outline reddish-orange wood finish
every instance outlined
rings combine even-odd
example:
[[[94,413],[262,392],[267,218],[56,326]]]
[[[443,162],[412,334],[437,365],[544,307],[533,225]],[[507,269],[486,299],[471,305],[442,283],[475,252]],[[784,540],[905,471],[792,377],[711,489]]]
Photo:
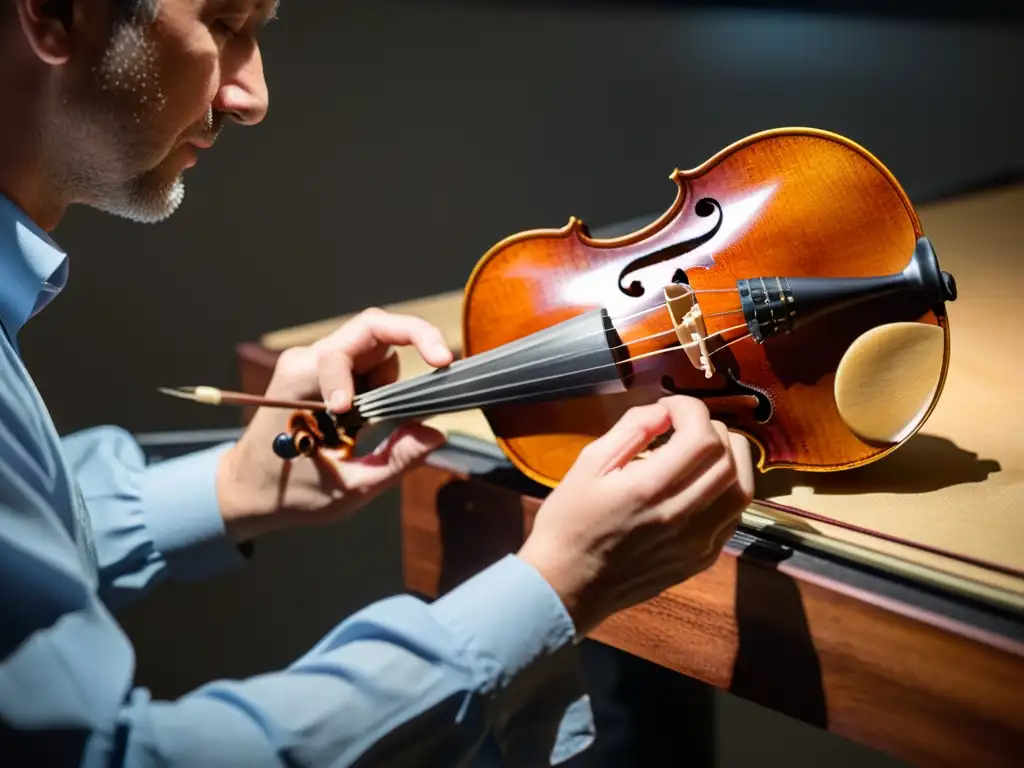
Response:
[[[657,219],[634,233],[611,239],[594,239],[576,217],[561,229],[529,230],[500,241],[480,259],[466,285],[462,315],[462,356],[470,357],[511,344],[529,335],[597,309],[606,312],[614,328],[610,344],[618,362],[597,364],[622,385],[615,393],[559,395],[559,379],[576,370],[538,378],[529,383],[545,387],[546,402],[529,402],[519,393],[498,404],[486,402],[505,386],[520,388],[530,376],[530,365],[520,364],[461,382],[481,381],[478,400],[450,399],[452,409],[480,405],[501,448],[522,473],[545,485],[555,487],[587,444],[606,432],[630,406],[649,403],[674,392],[701,397],[715,417],[752,440],[759,450],[758,467],[829,471],[856,467],[881,458],[917,433],[941,396],[949,360],[949,331],[942,299],[929,297],[930,309],[903,293],[881,293],[868,301],[833,311],[793,329],[759,341],[749,336],[737,281],[780,287],[795,278],[880,278],[901,273],[907,267],[923,234],[916,212],[896,179],[871,153],[842,136],[810,128],[786,128],[758,133],[733,144],[692,170],[671,173],[677,191],[672,205]],[[892,322],[916,322],[940,328],[943,338],[939,375],[930,403],[896,441],[873,445],[859,438],[842,419],[833,393],[837,368],[852,343],[868,330]],[[689,284],[706,320],[713,375],[708,376],[681,347],[665,292],[680,282]],[[444,391],[425,379],[418,398],[406,388],[388,405],[388,394],[372,396],[341,421],[343,430],[354,431],[367,419],[443,407]],[[571,359],[580,349],[568,344],[540,362]],[[800,315],[802,304],[795,296],[786,309]],[[951,285],[941,289],[945,298],[956,298]]]
[[[875,157],[852,141],[825,131],[799,128],[760,132],[728,147],[695,169],[671,173],[677,197],[664,214],[645,228],[623,237],[599,240],[589,236],[583,223],[574,217],[561,229],[533,230],[504,239],[483,256],[466,285],[463,312],[464,355],[477,354],[601,306],[610,313],[630,357],[649,355],[633,361],[625,393],[530,404],[507,404],[484,410],[501,448],[524,474],[550,487],[559,482],[585,445],[608,430],[628,407],[662,398],[666,386],[702,397],[715,417],[748,436],[760,449],[759,468],[791,467],[822,471],[850,468],[875,460],[898,447],[925,423],[930,407],[898,445],[871,445],[858,438],[840,418],[833,392],[835,372],[843,353],[862,332],[886,322],[913,321],[940,326],[947,335],[941,376],[944,381],[949,354],[948,323],[941,307],[923,314],[895,301],[864,311],[842,312],[761,345],[747,337],[735,281],[755,277],[872,277],[902,272],[923,232],[916,212],[896,179]],[[713,355],[717,373],[708,380],[678,347],[667,310],[657,308],[664,300],[663,291],[680,268],[695,291],[711,333],[736,342]],[[774,410],[766,424],[755,419],[752,399],[731,388],[727,375],[769,397]],[[931,407],[943,390],[940,380]]]

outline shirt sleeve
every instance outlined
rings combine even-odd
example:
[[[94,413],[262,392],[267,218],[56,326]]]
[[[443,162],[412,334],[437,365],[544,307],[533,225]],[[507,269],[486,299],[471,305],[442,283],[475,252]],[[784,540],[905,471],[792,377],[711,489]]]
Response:
[[[110,766],[372,766],[463,765],[489,732],[497,737],[510,766],[556,765],[585,749],[593,739],[592,718],[576,656],[575,629],[556,594],[532,567],[511,554],[431,604],[405,595],[380,601],[345,620],[303,656],[285,668],[248,679],[214,681],[174,701],[155,701],[146,689],[134,686],[134,649],[93,587],[84,563],[62,520],[68,515],[49,503],[53,456],[39,456],[16,441],[0,454],[0,751],[15,764]],[[143,542],[139,563],[163,558],[156,545]],[[125,561],[125,556],[108,556],[107,563]],[[120,442],[97,442],[109,449]]]
[[[216,493],[215,476],[219,457],[231,444],[224,444],[148,466],[141,448],[129,433],[117,427],[101,427],[81,431],[62,438],[64,453],[81,493],[96,556],[101,597],[115,610],[147,594],[163,580],[196,581],[239,566],[246,559],[227,536]]]

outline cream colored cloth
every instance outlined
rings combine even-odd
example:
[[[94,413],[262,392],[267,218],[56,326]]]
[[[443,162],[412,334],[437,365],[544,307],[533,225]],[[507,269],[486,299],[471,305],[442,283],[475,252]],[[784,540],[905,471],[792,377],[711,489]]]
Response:
[[[1017,400],[1024,382],[1024,322],[1024,185],[974,195],[919,208],[923,229],[932,242],[942,268],[955,276],[959,298],[947,306],[950,321],[951,361],[943,393],[934,412],[918,434],[891,455],[863,468],[828,474],[771,471],[759,479],[759,497],[1024,572],[1024,414]],[[813,522],[814,528],[845,539],[1024,593],[1022,580]]]

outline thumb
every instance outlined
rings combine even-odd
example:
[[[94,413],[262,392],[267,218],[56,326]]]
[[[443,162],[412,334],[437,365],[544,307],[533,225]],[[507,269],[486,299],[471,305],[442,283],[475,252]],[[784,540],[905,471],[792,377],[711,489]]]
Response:
[[[401,475],[421,464],[429,454],[445,443],[445,436],[437,430],[419,423],[408,423],[397,428],[388,438],[369,455],[350,459],[341,463],[339,470],[345,487],[365,492],[382,490],[399,479]]]
[[[421,463],[429,453],[443,445],[446,439],[444,434],[435,429],[420,423],[413,422],[401,426],[391,435],[387,441],[374,452],[386,455],[390,466],[395,472],[403,472]]]

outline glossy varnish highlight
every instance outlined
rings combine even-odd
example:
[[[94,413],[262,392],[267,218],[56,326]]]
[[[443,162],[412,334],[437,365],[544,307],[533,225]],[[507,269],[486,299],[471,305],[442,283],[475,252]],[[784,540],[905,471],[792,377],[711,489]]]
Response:
[[[582,222],[572,218],[564,228],[523,232],[496,244],[480,261],[466,286],[463,311],[464,355],[475,355],[600,306],[610,313],[623,345],[625,393],[530,404],[512,404],[490,407],[484,412],[503,450],[524,473],[547,485],[557,484],[587,443],[606,432],[630,405],[650,402],[673,390],[703,397],[714,416],[752,439],[761,450],[759,468],[788,467],[825,471],[857,466],[881,457],[898,445],[872,445],[857,438],[840,418],[833,393],[835,371],[843,354],[861,333],[886,322],[912,321],[938,325],[947,334],[941,369],[944,378],[950,350],[943,305],[923,311],[899,297],[876,300],[851,311],[840,311],[790,334],[776,335],[759,344],[746,337],[736,280],[763,277],[873,277],[902,272],[923,232],[914,209],[893,175],[867,151],[841,136],[811,129],[781,129],[754,135],[727,148],[694,170],[673,172],[676,200],[656,222],[627,236],[602,241],[589,237]],[[664,303],[663,288],[674,280],[685,280],[696,292],[710,333],[735,342],[713,355],[716,374],[708,380],[678,348],[634,359],[677,344]],[[928,416],[929,408],[902,440],[909,438]]]

